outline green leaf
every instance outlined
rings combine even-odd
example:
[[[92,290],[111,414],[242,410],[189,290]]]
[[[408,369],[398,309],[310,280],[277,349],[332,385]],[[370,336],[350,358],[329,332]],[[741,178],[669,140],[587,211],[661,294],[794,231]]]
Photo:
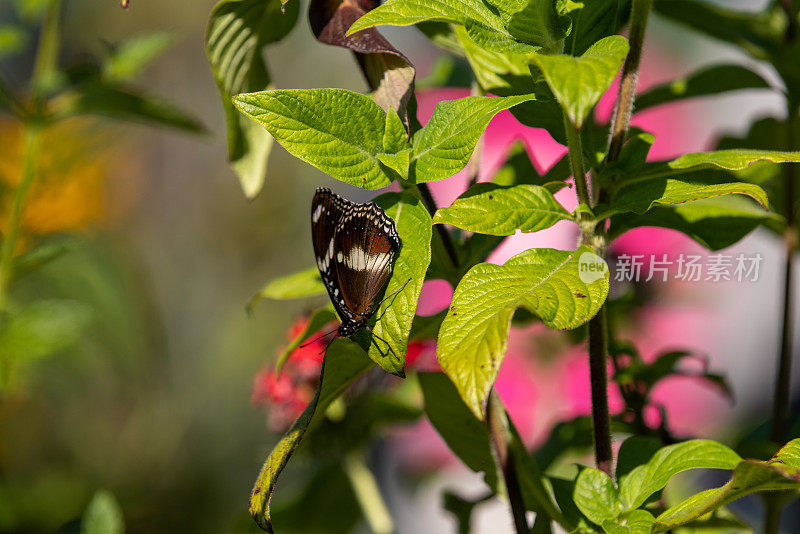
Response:
[[[535,54],[534,59],[559,103],[575,128],[580,129],[589,113],[614,80],[628,52],[629,46],[627,40],[620,36],[609,36],[595,43],[580,57],[565,55],[547,55]]]
[[[669,167],[674,170],[680,170],[716,167],[729,170],[742,170],[759,161],[768,161],[776,163],[800,162],[800,151],[793,152],[745,149],[730,149],[710,152],[694,153],[687,154],[668,163]]]
[[[608,519],[603,522],[603,528],[609,534],[650,534],[655,518],[648,511],[639,509],[632,512],[620,522]]]
[[[549,227],[561,220],[571,219],[570,214],[560,205],[546,188],[534,185],[520,185],[503,187],[490,183],[480,183],[471,187],[448,207],[439,209],[433,217],[433,224],[448,224],[468,231],[498,236],[505,235],[513,235],[518,228],[523,232],[535,232]]]
[[[637,183],[623,187],[614,201],[604,209],[597,209],[597,218],[605,218],[618,213],[634,212],[641,215],[657,205],[678,205],[693,201],[727,195],[736,194],[749,196],[758,202],[766,209],[768,205],[768,198],[763,189],[756,185],[742,182],[719,184],[700,184],[685,182],[673,179],[655,179]]]
[[[248,312],[251,312],[259,301],[266,298],[280,300],[310,297],[318,295],[326,294],[326,289],[320,278],[318,267],[314,267],[296,273],[272,280],[265,284],[260,291],[251,298],[247,305]]]
[[[108,83],[95,79],[82,83],[60,101],[55,111],[56,118],[63,119],[80,115],[92,115],[139,123],[152,126],[173,128],[191,133],[204,133],[204,127],[192,116],[169,103],[112,82]]]
[[[622,444],[618,453],[616,471],[616,479],[621,483],[633,469],[640,465],[646,464],[661,447],[661,443],[658,439],[639,436],[634,435],[625,440]]]
[[[779,450],[774,459],[794,468],[800,469],[800,439],[794,439]]]
[[[664,488],[671,477],[685,470],[700,468],[719,469],[734,469],[741,460],[739,456],[729,448],[719,443],[708,440],[691,440],[665,447],[655,453],[649,462],[634,469],[620,482],[620,498],[626,509],[634,509],[639,507],[654,493]]]
[[[613,520],[624,510],[618,499],[614,483],[608,475],[596,469],[590,468],[584,468],[577,477],[573,496],[575,503],[581,512],[592,522],[602,526],[605,520]]]
[[[539,45],[546,51],[555,52],[559,50],[566,35],[566,31],[569,26],[569,19],[565,17],[560,17],[556,10],[556,3],[552,0],[487,0],[500,11],[502,23],[512,36],[519,41]]]
[[[123,534],[125,530],[122,511],[118,503],[114,497],[110,492],[103,490],[96,492],[86,510],[81,522],[81,534]]]
[[[12,272],[12,280],[20,278],[35,271],[60,257],[71,250],[75,246],[75,241],[70,238],[57,238],[45,242],[26,252],[15,257]]]
[[[731,478],[726,484],[719,488],[703,491],[666,510],[656,518],[652,532],[657,533],[666,532],[699,518],[737,499],[754,492],[759,491],[800,490],[800,469],[773,461],[769,462],[762,462],[754,460],[743,460],[736,465]]]
[[[626,24],[630,15],[631,0],[592,0],[582,2],[582,8],[570,11],[568,14],[572,21],[572,29],[566,40],[564,49],[574,56],[578,56],[584,53],[591,45],[605,37],[617,34]]]
[[[373,201],[383,209],[395,222],[402,246],[395,262],[392,276],[384,293],[387,297],[398,291],[394,296],[389,297],[375,314],[378,319],[372,329],[375,334],[369,348],[369,356],[386,371],[401,377],[405,376],[404,368],[406,348],[426,271],[431,259],[431,243],[432,231],[430,215],[420,200],[408,193],[389,193],[378,197]],[[385,345],[379,338],[386,340],[394,353],[387,350]]]
[[[636,97],[636,111],[638,112],[651,107],[695,97],[709,96],[725,92],[746,89],[763,89],[770,88],[769,83],[756,73],[745,67],[738,65],[717,65],[703,69],[668,83],[652,87]]]
[[[785,31],[782,24],[776,24],[770,10],[764,10],[758,13],[750,11],[735,11],[719,6],[696,0],[658,0],[653,5],[659,14],[695,29],[717,39],[730,43],[742,48],[755,57],[762,58],[772,50],[776,49],[779,43],[783,42]]]
[[[119,81],[128,81],[134,78],[171,45],[172,39],[168,33],[160,32],[131,39],[114,48],[103,66],[104,75],[108,79]]]
[[[38,300],[12,312],[4,320],[0,321],[0,355],[13,361],[28,361],[51,356],[75,343],[79,338],[91,316],[89,308],[84,304],[75,301],[59,300]]]
[[[313,399],[287,433],[281,439],[272,451],[264,464],[256,481],[250,499],[249,511],[258,525],[269,533],[273,532],[270,514],[270,502],[278,477],[283,470],[305,434],[316,414],[322,414],[332,401],[336,399],[353,380],[365,372],[372,364],[358,345],[346,338],[336,338],[328,347],[322,366],[318,388]]]
[[[437,357],[440,365],[457,387],[462,398],[478,418],[483,418],[487,398],[495,379],[506,350],[510,324],[515,308],[523,306],[538,316],[551,328],[564,329],[574,328],[586,322],[597,313],[608,293],[608,270],[591,273],[593,281],[585,283],[579,275],[580,264],[596,257],[587,246],[571,252],[548,249],[527,250],[511,258],[502,266],[485,263],[475,266],[462,278],[455,291],[450,308],[440,330]]]
[[[18,26],[10,24],[4,24],[0,26],[0,58],[14,55],[24,50],[28,40],[28,36],[24,29]]]
[[[365,189],[377,189],[389,185],[394,179],[393,173],[380,164],[377,154],[382,153],[386,124],[386,113],[368,96],[341,89],[297,89],[293,90],[277,90],[238,95],[232,99],[237,108],[263,127],[290,153],[337,179]]]
[[[618,236],[634,228],[646,226],[668,228],[680,231],[708,249],[715,251],[726,248],[737,242],[761,224],[767,225],[771,228],[782,228],[785,220],[778,214],[765,210],[749,199],[738,195],[729,195],[696,201],[669,207],[655,207],[642,215],[627,213],[612,216],[608,235]]]
[[[348,30],[347,35],[351,35],[359,31],[379,25],[406,26],[428,21],[433,21],[458,24],[464,26],[474,41],[483,47],[503,52],[518,53],[532,53],[544,46],[550,46],[552,42],[523,42],[524,38],[535,37],[533,33],[525,33],[515,24],[514,28],[506,28],[513,20],[507,10],[505,20],[481,0],[389,0],[380,6],[370,11],[356,21]],[[540,0],[529,0],[535,9]],[[523,13],[518,13],[518,22],[523,23]],[[519,39],[511,34],[512,29],[521,35]],[[515,0],[514,5],[522,3]]]
[[[410,180],[415,183],[421,183],[444,179],[456,174],[467,165],[477,143],[491,119],[499,112],[535,98],[533,94],[508,97],[467,97],[452,101],[439,102],[426,126],[415,134],[413,139],[412,172]]]
[[[229,159],[246,196],[253,199],[260,191],[265,181],[267,160],[273,140],[266,132],[239,116],[231,101],[234,95],[268,89],[271,82],[262,54],[264,46],[282,39],[292,30],[299,16],[299,2],[290,2],[284,6],[280,0],[221,0],[213,9],[206,34],[205,45],[206,55],[211,66],[220,92],[227,122]]]
[[[308,323],[305,329],[297,335],[277,357],[275,365],[275,370],[278,374],[291,355],[304,341],[330,323],[337,320],[335,312],[328,308],[321,308],[312,312],[308,319]]]
[[[476,472],[485,472],[488,486],[496,489],[500,475],[497,470],[492,454],[490,437],[487,426],[476,418],[459,397],[458,392],[451,381],[442,373],[417,373],[418,379],[423,393],[425,413],[431,423],[451,450],[467,467]]]

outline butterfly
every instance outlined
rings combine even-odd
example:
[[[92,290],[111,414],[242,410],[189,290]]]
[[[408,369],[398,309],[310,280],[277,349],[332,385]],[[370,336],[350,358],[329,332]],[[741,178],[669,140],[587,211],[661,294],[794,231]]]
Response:
[[[391,278],[395,261],[402,245],[395,223],[382,209],[372,202],[361,204],[352,202],[325,188],[318,188],[311,203],[311,219],[312,239],[317,266],[332,303],[341,320],[341,324],[336,331],[338,335],[347,337],[364,328],[391,348],[387,342],[373,333],[368,323],[383,301],[376,303]]]

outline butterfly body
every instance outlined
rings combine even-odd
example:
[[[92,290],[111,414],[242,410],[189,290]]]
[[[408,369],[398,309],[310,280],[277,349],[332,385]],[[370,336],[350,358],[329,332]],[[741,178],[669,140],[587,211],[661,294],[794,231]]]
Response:
[[[369,328],[368,324],[378,307],[380,297],[391,278],[394,262],[402,244],[394,222],[382,209],[372,202],[361,204],[352,202],[324,188],[318,188],[312,201],[311,214],[312,238],[315,256],[320,275],[332,302],[341,320],[337,333],[342,336],[350,336],[362,328]]]

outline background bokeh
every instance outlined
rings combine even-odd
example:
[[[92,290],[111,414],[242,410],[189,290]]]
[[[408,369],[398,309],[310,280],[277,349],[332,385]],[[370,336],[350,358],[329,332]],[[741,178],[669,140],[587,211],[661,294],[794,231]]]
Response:
[[[44,147],[55,168],[27,229],[53,240],[71,233],[71,251],[19,284],[18,298],[66,298],[85,304],[89,324],[75,343],[54,357],[27,365],[14,390],[0,401],[0,532],[50,532],[81,515],[96,488],[108,488],[120,500],[129,533],[208,532],[256,532],[244,508],[257,470],[276,437],[267,429],[265,413],[250,403],[253,376],[285,342],[285,331],[310,302],[264,302],[248,317],[244,305],[265,280],[313,265],[308,229],[308,206],[315,186],[326,185],[354,200],[365,200],[368,193],[334,181],[277,147],[272,153],[265,192],[248,202],[227,165],[222,107],[203,50],[204,31],[213,0],[134,1],[128,12],[111,0],[71,0],[65,3],[63,60],[67,62],[133,36],[156,31],[169,32],[175,43],[146,73],[141,84],[199,117],[209,132],[199,137],[107,122],[68,122],[52,133]],[[634,326],[644,352],[687,346],[709,354],[714,367],[729,376],[736,404],[688,382],[661,394],[680,430],[701,435],[731,436],[767,417],[779,331],[780,242],[767,232],[756,231],[728,252],[763,253],[762,276],[756,284],[687,284],[658,289],[657,303]],[[452,520],[439,510],[441,487],[462,487],[479,495],[480,478],[449,459],[434,431],[419,424],[395,433],[371,459],[401,533],[452,531]],[[515,332],[498,387],[529,443],[536,443],[556,419],[586,411],[581,353],[552,362],[526,332]],[[753,118],[783,113],[778,92],[758,91],[690,102],[645,114],[637,120],[657,134],[655,149],[660,157],[707,148],[721,134],[743,134]],[[267,58],[276,87],[342,87],[363,92],[364,80],[348,52],[316,43],[303,16],[289,38],[267,50]],[[721,60],[752,63],[732,50],[653,16],[641,77],[644,88]],[[546,134],[521,127],[505,112],[493,122],[485,137],[483,175],[489,175],[514,139],[524,135],[529,152],[540,167],[550,165],[559,150]],[[621,245],[636,253],[695,252],[696,247],[666,230],[630,238]],[[408,29],[385,32],[416,65],[421,78],[430,71],[438,51]],[[516,236],[499,252],[498,261],[527,246],[571,247],[574,237],[559,226],[535,236]],[[18,150],[13,122],[0,120],[0,175],[13,174]],[[484,506],[475,524],[478,532],[504,532],[508,521],[506,508],[500,503]],[[32,63],[32,52],[1,61],[14,80],[24,80]],[[436,198],[445,203],[459,194],[463,181],[456,177],[435,187]],[[429,114],[439,94],[421,92],[421,117]],[[11,1],[0,1],[0,24],[13,18]],[[776,77],[761,64],[756,68],[771,81]],[[756,9],[762,1],[738,3]],[[434,476],[426,468],[445,466]]]

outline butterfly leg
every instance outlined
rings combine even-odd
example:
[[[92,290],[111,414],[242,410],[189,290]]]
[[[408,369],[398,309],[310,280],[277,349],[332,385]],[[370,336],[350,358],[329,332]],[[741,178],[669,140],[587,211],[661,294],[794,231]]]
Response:
[[[403,290],[412,279],[410,277],[401,287],[391,293],[391,294],[387,296],[378,304],[376,308],[380,308],[381,305],[387,300],[398,294],[399,292]],[[376,318],[376,322],[380,320],[386,312],[385,309],[381,314],[381,315]]]
[[[375,343],[376,347],[380,350],[376,341],[375,340],[376,338],[386,344],[387,347],[396,361],[401,361],[397,355],[394,351],[391,346],[387,341],[376,334],[374,332],[369,326],[364,327],[372,335],[371,343]]]

